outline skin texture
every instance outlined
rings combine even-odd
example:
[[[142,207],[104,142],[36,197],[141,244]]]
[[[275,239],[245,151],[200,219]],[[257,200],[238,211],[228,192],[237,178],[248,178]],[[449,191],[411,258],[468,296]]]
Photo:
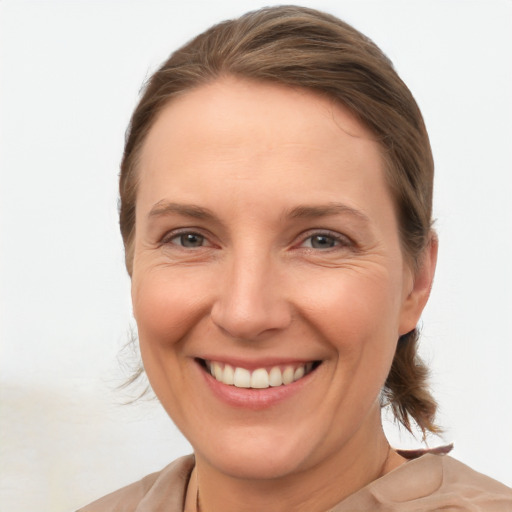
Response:
[[[151,383],[165,409],[195,449],[201,510],[322,511],[402,462],[390,449],[382,432],[378,397],[390,367],[398,337],[415,327],[428,296],[435,266],[436,245],[431,243],[419,272],[414,276],[401,251],[395,211],[385,180],[380,148],[370,132],[343,107],[308,91],[226,77],[180,96],[161,111],[142,149],[137,203],[132,295],[144,364]],[[263,407],[236,407],[214,394],[198,358],[229,362],[250,368],[282,361],[321,361],[320,366],[283,399]],[[195,233],[193,247],[183,247],[184,233]]]

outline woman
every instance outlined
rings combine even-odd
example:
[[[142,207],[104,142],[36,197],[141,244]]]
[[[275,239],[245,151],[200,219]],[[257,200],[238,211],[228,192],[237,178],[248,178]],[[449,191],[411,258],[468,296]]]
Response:
[[[447,457],[427,453],[407,463],[412,455],[392,450],[382,432],[380,406],[389,401],[398,421],[410,429],[412,419],[424,433],[439,431],[435,423],[436,404],[426,387],[426,369],[416,355],[417,323],[432,288],[438,241],[431,227],[433,163],[427,134],[417,104],[386,58],[370,40],[336,18],[303,7],[267,8],[215,26],[173,54],[152,77],[133,116],[125,147],[120,180],[120,220],[144,367],[157,397],[194,448],[194,456],[176,461],[162,470],[81,510],[260,511],[438,510],[442,509],[511,510],[512,490]]]

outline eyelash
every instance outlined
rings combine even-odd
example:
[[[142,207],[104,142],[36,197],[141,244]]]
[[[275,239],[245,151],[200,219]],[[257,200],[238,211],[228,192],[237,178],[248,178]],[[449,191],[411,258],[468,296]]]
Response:
[[[311,230],[301,235],[301,242],[295,245],[295,247],[301,248],[313,251],[320,251],[324,252],[338,248],[350,248],[355,246],[354,242],[348,237],[337,232],[322,230]],[[188,247],[180,243],[174,243],[173,240],[181,238],[185,236],[194,236],[201,239],[201,241],[208,241],[208,237],[197,231],[186,229],[179,231],[175,231],[168,233],[162,238],[161,243],[163,245],[167,245],[171,244],[184,249],[198,249],[204,247],[212,246],[213,244],[194,246],[196,247]],[[332,240],[334,245],[324,248],[312,247],[312,241],[315,237],[328,239]],[[311,245],[309,247],[304,245],[307,241],[311,241]],[[183,242],[183,238],[179,241]]]

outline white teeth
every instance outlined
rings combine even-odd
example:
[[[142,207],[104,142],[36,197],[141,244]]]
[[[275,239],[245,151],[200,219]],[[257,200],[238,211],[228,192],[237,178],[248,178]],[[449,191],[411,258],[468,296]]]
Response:
[[[270,370],[269,377],[269,385],[273,387],[275,387],[279,386],[283,384],[281,371],[279,367],[274,367]]]
[[[233,385],[234,383],[234,371],[233,367],[227,364],[226,364],[224,368],[223,377],[222,382],[229,385]]]
[[[305,369],[304,366],[300,366],[295,370],[293,379],[296,381],[303,377],[305,373]]]
[[[234,372],[234,386],[241,388],[251,388],[251,373],[247,370],[243,368],[237,367]]]
[[[251,376],[251,387],[261,389],[269,387],[269,374],[265,369],[261,368],[254,371]]]
[[[283,384],[290,384],[294,379],[294,368],[290,366],[287,366],[283,372],[282,375]]]
[[[313,367],[313,363],[307,363],[297,366],[288,365],[283,368],[279,366],[275,366],[268,370],[264,368],[259,368],[251,372],[245,368],[237,367],[213,361],[205,361],[206,367],[214,378],[218,381],[228,385],[233,385],[240,388],[245,388],[264,389],[270,387],[276,387],[289,384],[300,379],[309,373]]]
[[[223,376],[223,372],[222,368],[220,364],[216,362],[213,362],[212,364],[213,376],[214,376],[216,380],[222,381]]]

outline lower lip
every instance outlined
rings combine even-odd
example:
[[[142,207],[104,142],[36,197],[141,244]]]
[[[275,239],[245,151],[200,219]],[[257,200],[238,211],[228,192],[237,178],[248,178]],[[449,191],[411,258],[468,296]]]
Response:
[[[260,389],[248,388],[239,388],[235,386],[223,384],[210,375],[202,366],[198,364],[199,369],[206,383],[214,395],[223,402],[233,407],[255,410],[265,409],[278,404],[300,392],[316,373],[316,369],[300,379],[290,384]]]

